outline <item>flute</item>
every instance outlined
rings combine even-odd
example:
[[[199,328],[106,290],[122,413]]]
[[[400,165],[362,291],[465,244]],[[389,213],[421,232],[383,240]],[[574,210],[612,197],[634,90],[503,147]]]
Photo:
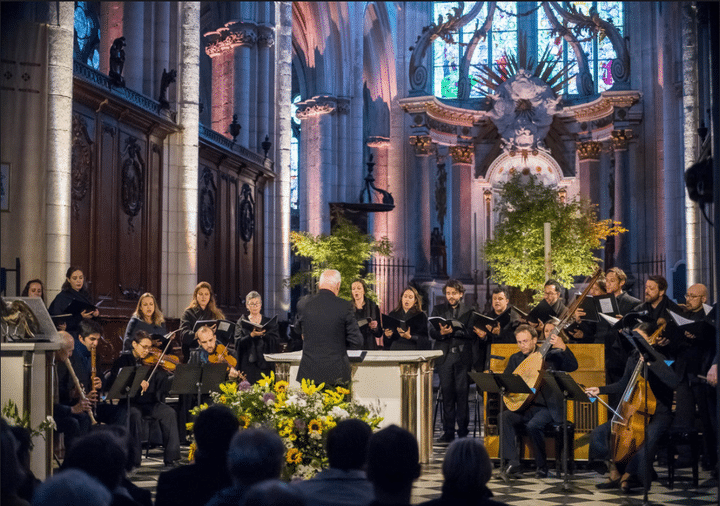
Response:
[[[69,372],[77,389],[80,393],[80,395],[83,401],[87,401],[87,398],[81,385],[72,366],[69,358],[65,358],[64,361]],[[92,424],[97,424],[91,409],[88,413],[90,417]]]

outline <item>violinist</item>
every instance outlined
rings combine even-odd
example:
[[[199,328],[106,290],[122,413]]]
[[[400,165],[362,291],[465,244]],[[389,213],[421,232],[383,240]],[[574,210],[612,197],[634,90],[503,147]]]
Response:
[[[245,301],[249,313],[239,319],[235,328],[235,344],[238,367],[245,375],[247,380],[252,384],[260,380],[262,374],[268,375],[275,369],[273,362],[267,362],[264,357],[264,353],[277,353],[279,334],[277,321],[262,315],[262,300],[260,294],[256,291],[252,291],[247,294]],[[256,328],[248,324],[261,325],[265,328]]]
[[[235,358],[225,346],[217,342],[214,330],[208,326],[203,326],[197,330],[196,335],[200,348],[196,353],[197,359],[193,358],[191,362],[199,362],[200,364],[211,363],[225,363],[227,366],[229,379],[236,379],[240,376],[239,372],[236,368],[237,362]]]
[[[153,294],[148,292],[141,295],[138,301],[135,311],[127,325],[123,341],[123,352],[132,352],[132,339],[134,335],[138,330],[142,330],[151,336],[156,335],[163,335],[167,334],[164,317]],[[164,347],[165,342],[160,342],[159,346]]]
[[[610,439],[612,420],[599,426],[592,431],[589,452],[589,461],[596,466],[604,461],[610,461],[610,476],[607,482],[596,485],[600,489],[620,488],[628,494],[633,488],[643,485],[646,468],[646,452],[650,453],[650,463],[654,460],[659,439],[670,426],[673,418],[672,407],[674,390],[677,385],[677,379],[674,375],[656,374],[653,363],[648,363],[649,374],[648,383],[656,402],[655,411],[646,429],[640,450],[629,458],[629,462],[612,461]],[[589,396],[595,397],[599,395],[624,392],[641,357],[638,351],[634,349],[627,362],[622,378],[617,382],[609,385],[588,387],[585,391]],[[650,337],[657,331],[657,325],[652,322],[643,322],[632,329],[652,345]],[[616,411],[621,412],[620,405]]]
[[[142,382],[142,388],[131,401],[130,408],[130,432],[132,444],[136,445],[137,459],[142,455],[140,445],[141,426],[143,417],[148,417],[158,421],[162,435],[164,450],[164,462],[166,466],[172,467],[181,457],[176,413],[171,407],[161,401],[162,392],[167,379],[167,374],[163,370],[158,369],[148,383],[147,379]],[[114,361],[108,384],[113,384],[121,368],[142,365],[152,346],[152,342],[149,336],[145,331],[139,330],[134,335],[131,342],[132,352],[123,353]],[[138,466],[141,462],[135,462]]]

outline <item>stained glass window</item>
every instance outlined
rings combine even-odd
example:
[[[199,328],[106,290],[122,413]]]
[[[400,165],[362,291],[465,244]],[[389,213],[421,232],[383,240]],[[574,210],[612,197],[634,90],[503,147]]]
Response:
[[[527,34],[528,48],[536,63],[549,45],[552,57],[559,58],[572,77],[578,72],[577,59],[573,50],[562,37],[552,33],[552,27],[540,2],[497,2],[491,29],[484,40],[480,41],[474,52],[469,71],[472,86],[470,98],[483,97],[489,91],[480,85],[477,78],[483,65],[489,65],[495,69],[506,64],[503,56],[506,52],[517,54],[518,40]],[[477,18],[461,28],[450,44],[439,38],[434,41],[432,46],[433,64],[433,91],[436,96],[449,99],[457,98],[457,86],[460,62],[475,29],[486,21],[489,2],[485,2]],[[595,92],[605,91],[613,86],[610,68],[615,52],[609,39],[602,33],[595,35],[585,33],[577,38],[586,54],[589,69],[595,84]],[[601,18],[611,22],[623,33],[623,2],[571,2],[577,8],[587,15],[591,9],[597,10]],[[454,2],[435,2],[433,6],[433,19],[436,23],[439,17],[446,21],[453,8],[459,5]],[[578,93],[575,78],[566,83],[564,93],[572,95]],[[474,2],[465,2],[464,14],[472,9]],[[571,4],[563,1],[562,6],[566,8]]]
[[[96,2],[76,2],[74,16],[74,58],[98,70],[99,68],[100,26]]]
[[[300,121],[296,116],[297,104],[301,98],[298,94],[293,100],[291,107],[292,127],[291,149],[290,152],[291,157],[290,174],[290,204],[291,212],[298,210],[298,189],[299,151]]]

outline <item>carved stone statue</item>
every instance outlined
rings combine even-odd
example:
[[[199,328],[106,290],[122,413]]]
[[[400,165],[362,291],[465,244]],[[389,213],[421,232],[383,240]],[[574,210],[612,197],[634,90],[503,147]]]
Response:
[[[170,104],[167,99],[167,90],[170,84],[176,82],[177,73],[175,69],[171,69],[169,73],[164,68],[162,74],[159,100],[161,109],[169,109]]]
[[[125,54],[124,47],[126,46],[125,37],[120,37],[115,39],[110,49],[109,76],[113,85],[124,87],[125,83],[122,73],[125,61]]]

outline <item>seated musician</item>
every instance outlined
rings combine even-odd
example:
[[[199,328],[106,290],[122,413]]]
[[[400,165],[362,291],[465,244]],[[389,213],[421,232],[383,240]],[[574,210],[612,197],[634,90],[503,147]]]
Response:
[[[196,330],[196,336],[200,349],[192,353],[189,363],[198,363],[202,364],[209,363],[226,363],[228,370],[228,375],[229,379],[237,379],[240,375],[238,370],[235,367],[237,363],[235,358],[225,346],[218,343],[213,328],[205,325]]]
[[[536,463],[536,477],[543,478],[548,476],[544,437],[544,428],[551,423],[562,423],[563,398],[561,393],[541,385],[530,404],[518,411],[504,411],[501,420],[503,432],[502,436],[503,453],[508,460],[507,475],[519,475],[523,471],[520,464],[517,440],[518,429],[522,428],[529,437]],[[577,359],[559,335],[553,335],[550,339],[552,347],[545,356],[547,369],[571,372],[578,368]],[[510,357],[505,373],[512,373],[529,355],[538,350],[537,333],[531,325],[520,325],[515,332],[516,341],[520,350]]]
[[[652,466],[659,439],[671,424],[673,417],[672,410],[673,394],[677,384],[677,377],[655,374],[652,362],[649,366],[649,387],[656,399],[655,413],[650,421],[640,450],[622,461],[613,461],[612,448],[610,441],[612,426],[612,420],[597,427],[592,431],[589,452],[589,460],[591,464],[606,461],[610,463],[610,477],[608,481],[597,485],[601,489],[619,488],[628,493],[633,488],[641,485],[645,475],[646,452],[650,452],[650,474],[653,474]],[[636,367],[642,358],[637,350],[633,350],[626,364],[623,376],[618,382],[606,386],[586,388],[586,393],[594,397],[615,392],[621,393],[625,391]],[[633,329],[650,343],[650,337],[658,328],[653,322],[642,322]],[[639,374],[644,374],[642,368]],[[617,411],[621,412],[621,405]]]
[[[136,445],[136,465],[140,465],[141,452],[140,445],[141,426],[143,417],[148,417],[158,421],[162,435],[164,450],[164,464],[172,468],[181,457],[176,413],[172,408],[160,400],[167,380],[167,374],[162,368],[158,367],[150,379],[142,381],[142,387],[130,402],[130,434],[131,444]],[[141,330],[135,333],[131,343],[132,351],[123,353],[114,361],[108,382],[108,386],[112,386],[121,368],[143,365],[143,360],[148,354],[152,346],[152,342],[148,334]],[[124,405],[121,401],[120,406]]]
[[[89,413],[91,409],[91,403],[89,399],[83,398],[76,388],[70,372],[67,366],[67,359],[73,354],[74,338],[68,333],[64,331],[58,331],[61,338],[61,348],[55,352],[56,368],[55,389],[55,403],[53,409],[53,417],[57,426],[57,431],[63,434],[65,448],[69,448],[74,439],[89,432],[91,425],[91,419]]]

